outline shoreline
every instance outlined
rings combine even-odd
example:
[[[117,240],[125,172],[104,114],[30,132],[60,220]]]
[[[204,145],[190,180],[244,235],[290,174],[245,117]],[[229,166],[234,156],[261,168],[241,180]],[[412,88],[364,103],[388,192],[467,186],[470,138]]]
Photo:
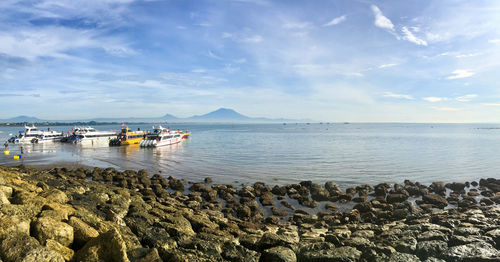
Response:
[[[250,186],[236,186],[229,184],[214,184],[209,177],[203,183],[183,181],[175,178],[148,174],[145,170],[119,172],[112,168],[91,168],[67,163],[69,166],[0,167],[0,258],[7,262],[19,257],[49,255],[56,261],[91,261],[97,259],[121,261],[494,261],[500,260],[500,179],[480,179],[476,182],[433,183],[427,186],[409,180],[402,184],[361,185],[343,190],[331,182],[320,185],[309,181],[283,186],[272,186],[257,182]],[[27,242],[33,245],[19,246],[14,244]],[[7,244],[16,248],[8,249]]]

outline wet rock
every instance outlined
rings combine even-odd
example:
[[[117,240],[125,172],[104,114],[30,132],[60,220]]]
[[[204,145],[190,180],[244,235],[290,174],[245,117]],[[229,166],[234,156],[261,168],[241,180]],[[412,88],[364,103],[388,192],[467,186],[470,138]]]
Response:
[[[281,210],[275,207],[271,207],[271,211],[273,215],[282,217],[284,216],[288,216],[289,214],[288,212]]]
[[[499,251],[489,244],[484,242],[475,242],[477,243],[472,243],[465,245],[455,246],[450,248],[443,253],[443,257],[447,260],[452,261],[500,261],[500,251]]]
[[[289,203],[285,201],[281,201],[280,203],[285,207],[289,208],[287,209],[295,210],[295,207]]]
[[[444,195],[446,191],[445,185],[444,182],[433,182],[429,187],[430,190],[435,193],[440,195]]]
[[[271,191],[274,194],[280,196],[285,196],[287,192],[287,188],[283,186],[281,187],[277,185],[273,187]]]
[[[443,208],[447,206],[448,204],[447,199],[442,196],[435,194],[426,194],[428,195],[424,195],[422,199],[426,203],[432,204],[442,209]]]
[[[238,217],[243,219],[246,218],[250,217],[251,213],[251,208],[245,205],[241,205],[236,209],[236,213]]]
[[[414,253],[417,247],[417,241],[414,237],[408,236],[406,236],[401,238],[391,243],[398,252],[407,253]]]
[[[422,233],[418,235],[418,241],[440,240],[443,241],[447,242],[448,240],[448,236],[444,233],[440,231],[434,230],[430,230],[432,231],[427,231]]]
[[[454,183],[449,183],[444,186],[448,188],[449,188],[454,191],[460,192],[464,191],[466,185],[464,184],[466,183],[452,182]]]
[[[114,228],[110,230],[87,242],[86,245],[75,254],[75,261],[109,261],[128,262],[129,260],[126,251],[126,245],[118,231]]]
[[[279,247],[274,247],[263,251],[261,257],[261,261],[278,262],[296,262],[297,260],[295,253],[289,248],[278,246]]]
[[[387,203],[391,204],[396,203],[400,203],[408,199],[408,196],[404,194],[396,193],[391,193],[393,194],[388,194],[386,199]]]
[[[287,232],[282,230],[276,233],[272,233],[270,232],[264,233],[264,234],[257,244],[260,250],[263,250],[268,249],[274,247],[281,246],[290,248],[294,249],[299,242],[299,239],[298,234],[294,234],[290,232]]]
[[[45,244],[48,239],[52,239],[56,241],[65,246],[69,246],[73,243],[74,235],[74,229],[69,225],[63,222],[57,221],[49,217],[41,217],[36,220],[33,224],[33,234],[36,239],[40,241],[40,243]]]
[[[486,236],[487,236],[491,237],[496,244],[496,248],[499,249],[500,249],[500,229],[498,228],[496,229],[491,230],[487,232],[486,231]]]
[[[316,201],[324,201],[328,200],[330,196],[329,191],[328,191],[320,186],[322,185],[316,184],[311,184],[310,190],[311,198]]]
[[[172,177],[169,177],[169,187],[173,189],[173,190],[180,191],[184,191],[184,183],[181,183],[183,182]]]
[[[337,207],[339,206],[333,203],[326,203],[325,205],[325,209],[331,211],[337,211],[339,207]]]

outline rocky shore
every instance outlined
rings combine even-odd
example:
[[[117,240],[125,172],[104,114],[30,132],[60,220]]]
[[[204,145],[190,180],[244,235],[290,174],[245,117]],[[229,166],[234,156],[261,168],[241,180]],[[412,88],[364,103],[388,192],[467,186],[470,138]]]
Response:
[[[500,179],[491,178],[462,183],[449,183],[435,182],[428,186],[409,181],[399,184],[362,185],[343,190],[332,182],[321,185],[307,181],[287,186],[270,186],[263,183],[238,187],[231,185],[213,184],[209,178],[202,182],[192,183],[143,171],[130,171],[119,172],[113,169],[57,168],[42,170],[20,167],[0,167],[0,262],[21,261],[402,261],[500,261]]]

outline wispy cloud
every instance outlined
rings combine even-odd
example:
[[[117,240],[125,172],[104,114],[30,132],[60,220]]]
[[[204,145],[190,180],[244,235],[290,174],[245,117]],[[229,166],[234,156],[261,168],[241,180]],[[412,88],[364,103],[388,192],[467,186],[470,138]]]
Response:
[[[481,103],[481,105],[487,106],[491,106],[500,107],[500,103]]]
[[[423,98],[422,99],[429,102],[435,102],[446,101],[449,99],[445,97],[425,97]]]
[[[257,43],[258,43],[263,41],[263,37],[259,35],[252,35],[254,36],[249,36],[242,39],[242,42]]]
[[[407,27],[403,26],[401,30],[402,30],[403,35],[402,39],[403,39],[416,44],[419,45],[427,46],[427,42],[424,40],[420,39],[413,34]]]
[[[322,25],[326,27],[336,25],[341,23],[345,21],[346,19],[346,15],[341,15],[343,16],[337,17],[333,19],[327,23],[326,23]]]
[[[474,75],[476,73],[469,70],[463,69],[457,69],[451,73],[452,75],[447,77],[447,79],[451,79],[450,80],[454,79],[458,79],[470,77]]]
[[[411,95],[403,94],[397,94],[390,92],[386,92],[381,96],[386,97],[401,99],[413,100],[414,99]]]
[[[441,111],[458,111],[462,110],[462,108],[448,107],[432,107],[436,110]]]
[[[492,39],[487,41],[490,43],[496,44],[500,43],[500,39]]]
[[[479,95],[475,94],[468,94],[463,96],[457,97],[455,99],[456,101],[463,102],[468,102],[477,97]]]
[[[378,67],[379,69],[393,67],[399,65],[395,63],[391,63],[389,64],[383,64]]]
[[[375,5],[371,5],[371,8],[375,16],[375,20],[374,22],[375,26],[393,31],[394,31],[394,26],[390,19],[389,19],[383,15],[382,11],[376,6]]]

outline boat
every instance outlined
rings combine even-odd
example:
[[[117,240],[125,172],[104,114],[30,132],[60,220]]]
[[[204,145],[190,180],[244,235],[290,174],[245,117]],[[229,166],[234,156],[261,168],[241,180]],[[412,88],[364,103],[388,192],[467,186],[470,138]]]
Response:
[[[180,134],[181,134],[181,138],[184,139],[185,139],[189,138],[190,134],[189,130],[181,131],[183,130],[178,129],[173,132]]]
[[[130,145],[135,144],[139,144],[146,136],[146,132],[140,130],[134,131],[127,127],[122,125],[122,127],[121,131],[118,135],[117,138],[110,140],[109,145],[111,146]]]
[[[89,126],[87,127],[74,127],[72,134],[68,137],[67,142],[78,143],[89,143],[93,144],[95,143],[104,142],[109,143],[110,140],[116,138],[117,136],[115,131],[100,131]]]
[[[169,145],[176,144],[182,141],[182,136],[181,134],[176,132],[172,132],[168,129],[161,126],[155,127],[153,125],[153,130],[147,134],[145,139],[140,142],[140,146],[143,147],[156,147]]]
[[[33,125],[31,127],[27,126],[25,126],[25,130],[24,131],[20,131],[18,136],[13,139],[14,140],[10,139],[9,141],[13,141],[13,143],[36,143],[51,142],[60,140],[63,136],[63,133],[48,129],[47,131],[41,130]]]

